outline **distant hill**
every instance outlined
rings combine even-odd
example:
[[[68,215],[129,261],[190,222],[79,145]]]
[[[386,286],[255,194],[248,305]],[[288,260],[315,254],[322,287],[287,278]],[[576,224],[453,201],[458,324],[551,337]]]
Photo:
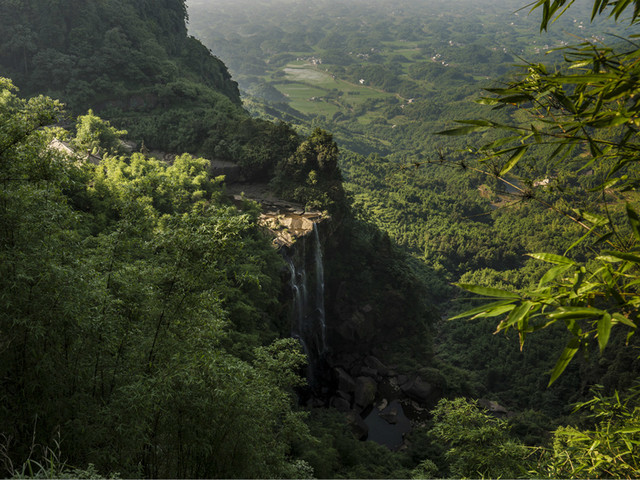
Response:
[[[9,77],[25,96],[42,93],[62,100],[73,115],[84,113],[90,108],[113,124],[128,131],[128,137],[140,146],[170,152],[188,152],[205,156],[210,159],[232,161],[244,166],[249,175],[267,176],[281,156],[290,154],[297,144],[290,142],[295,133],[267,122],[252,119],[242,107],[237,84],[231,77],[225,65],[197,40],[186,33],[187,10],[184,0],[116,0],[105,2],[82,0],[35,0],[27,2],[0,0],[0,76]]]
[[[64,99],[73,107],[86,107],[86,103],[107,102],[137,93],[161,94],[161,87],[183,79],[199,82],[223,94],[236,105],[240,103],[238,88],[222,62],[209,54],[209,50],[187,33],[185,22],[187,12],[184,0],[163,0],[159,1],[119,0],[104,2],[84,0],[65,0],[17,2],[2,0],[0,4],[0,65],[3,75],[9,77],[26,92],[45,92]]]

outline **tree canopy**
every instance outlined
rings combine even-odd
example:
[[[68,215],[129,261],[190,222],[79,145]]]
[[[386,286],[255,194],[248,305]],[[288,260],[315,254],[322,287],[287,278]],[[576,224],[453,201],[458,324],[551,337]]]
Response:
[[[494,301],[460,315],[477,318],[507,315],[497,326],[498,331],[516,328],[522,345],[528,334],[558,322],[565,324],[571,336],[551,375],[549,384],[555,381],[580,349],[588,350],[592,342],[597,342],[600,352],[606,348],[614,326],[628,331],[627,340],[635,331],[640,305],[639,278],[640,218],[637,212],[638,162],[638,113],[637,84],[639,48],[632,38],[612,46],[593,40],[563,48],[564,63],[556,67],[540,64],[525,64],[517,80],[505,87],[489,89],[493,96],[482,98],[478,102],[498,108],[517,108],[526,121],[515,125],[483,120],[460,121],[464,126],[444,131],[443,135],[456,135],[488,130],[504,132],[497,140],[471,149],[478,157],[481,167],[502,180],[531,155],[553,168],[568,162],[582,177],[581,186],[594,194],[588,206],[580,206],[561,198],[563,186],[559,180],[555,190],[525,182],[518,188],[525,197],[539,202],[581,227],[585,235],[571,245],[565,245],[563,252],[529,254],[535,259],[553,265],[540,279],[538,288],[514,292],[461,283],[463,288]],[[637,22],[638,2],[619,2],[595,1],[593,15],[608,13],[618,20],[627,7],[634,6],[630,22]],[[538,1],[532,8],[543,8],[541,28],[546,28],[574,2],[556,1]]]
[[[84,161],[83,151],[70,155],[51,146],[53,137],[73,134],[58,128],[46,128],[63,113],[60,103],[43,96],[23,101],[7,79],[0,79],[0,286],[2,294],[0,368],[3,397],[0,408],[2,431],[2,472],[4,476],[44,474],[60,477],[67,468],[94,465],[98,471],[137,477],[294,477],[308,474],[308,465],[290,458],[291,444],[309,434],[300,414],[294,407],[292,389],[302,381],[298,374],[306,359],[293,339],[278,340],[277,294],[281,287],[278,271],[283,262],[256,226],[256,209],[242,212],[224,202],[221,183],[207,174],[208,161],[185,154],[169,165],[137,153],[121,156],[111,148],[116,137],[110,126],[91,113],[79,119],[77,143],[106,152],[99,166]]]

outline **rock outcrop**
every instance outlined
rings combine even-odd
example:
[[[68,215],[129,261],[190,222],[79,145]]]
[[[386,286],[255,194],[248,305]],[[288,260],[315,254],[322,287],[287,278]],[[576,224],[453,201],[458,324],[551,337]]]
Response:
[[[356,379],[354,395],[354,400],[355,406],[361,410],[365,409],[372,405],[375,399],[377,390],[377,384],[375,380],[369,377],[361,376]]]
[[[433,390],[432,384],[425,382],[421,377],[417,376],[400,385],[401,391],[409,397],[421,403],[427,403],[431,397]]]

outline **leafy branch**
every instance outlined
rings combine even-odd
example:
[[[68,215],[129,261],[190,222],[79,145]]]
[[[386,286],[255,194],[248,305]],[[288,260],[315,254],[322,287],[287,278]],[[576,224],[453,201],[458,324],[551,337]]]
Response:
[[[511,183],[512,186],[581,226],[587,232],[567,248],[564,255],[533,253],[529,256],[552,265],[542,277],[536,287],[517,292],[466,284],[457,285],[489,302],[452,318],[501,318],[495,332],[517,329],[522,349],[527,335],[561,321],[570,333],[570,338],[551,372],[549,386],[558,378],[579,350],[588,348],[594,340],[602,353],[609,341],[614,326],[627,328],[627,341],[635,331],[640,304],[640,217],[632,204],[636,198],[634,192],[640,184],[637,160],[640,150],[638,136],[640,125],[640,49],[631,36],[620,50],[603,44],[586,41],[576,46],[563,48],[564,64],[552,70],[543,64],[525,64],[515,81],[505,87],[488,89],[491,95],[477,100],[481,104],[528,116],[528,121],[511,124],[482,119],[458,121],[459,126],[438,133],[447,137],[486,132],[503,134],[498,139],[468,149],[477,159],[477,167],[467,167],[509,183],[504,177],[527,158],[553,167],[564,166],[569,161],[578,162],[575,173],[585,176],[590,168],[602,172],[602,180],[592,189],[582,188],[584,192],[602,192],[602,206],[589,213],[576,207],[563,209]],[[530,4],[532,10],[543,7],[541,26],[543,31],[574,2],[565,0],[541,1]],[[636,22],[640,9],[640,2],[595,0],[592,19],[611,7],[610,15],[617,20],[626,8],[633,5],[632,23]],[[584,261],[580,262],[566,256],[576,247],[589,239],[593,240],[587,248],[592,254]],[[626,206],[622,209],[606,200],[606,192],[616,191],[625,197]],[[541,147],[553,150],[541,155]]]

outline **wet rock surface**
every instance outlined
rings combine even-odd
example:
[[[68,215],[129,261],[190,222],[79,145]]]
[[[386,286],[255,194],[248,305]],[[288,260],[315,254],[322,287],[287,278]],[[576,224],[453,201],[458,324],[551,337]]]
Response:
[[[279,199],[269,189],[267,184],[249,183],[233,183],[227,185],[226,189],[228,194],[237,206],[242,206],[245,201],[254,201],[260,204],[263,212],[258,219],[259,224],[269,230],[274,237],[274,244],[279,247],[291,247],[297,239],[311,233],[315,224],[320,222],[327,217],[321,212],[312,210],[308,211],[300,204]]]
[[[498,418],[503,418],[511,416],[513,414],[507,408],[499,404],[498,402],[485,399],[478,399],[478,405],[488,411],[492,415]]]
[[[369,431],[369,428],[358,412],[351,410],[346,413],[346,417],[347,421],[350,426],[352,431],[357,438],[361,440],[367,439]]]

